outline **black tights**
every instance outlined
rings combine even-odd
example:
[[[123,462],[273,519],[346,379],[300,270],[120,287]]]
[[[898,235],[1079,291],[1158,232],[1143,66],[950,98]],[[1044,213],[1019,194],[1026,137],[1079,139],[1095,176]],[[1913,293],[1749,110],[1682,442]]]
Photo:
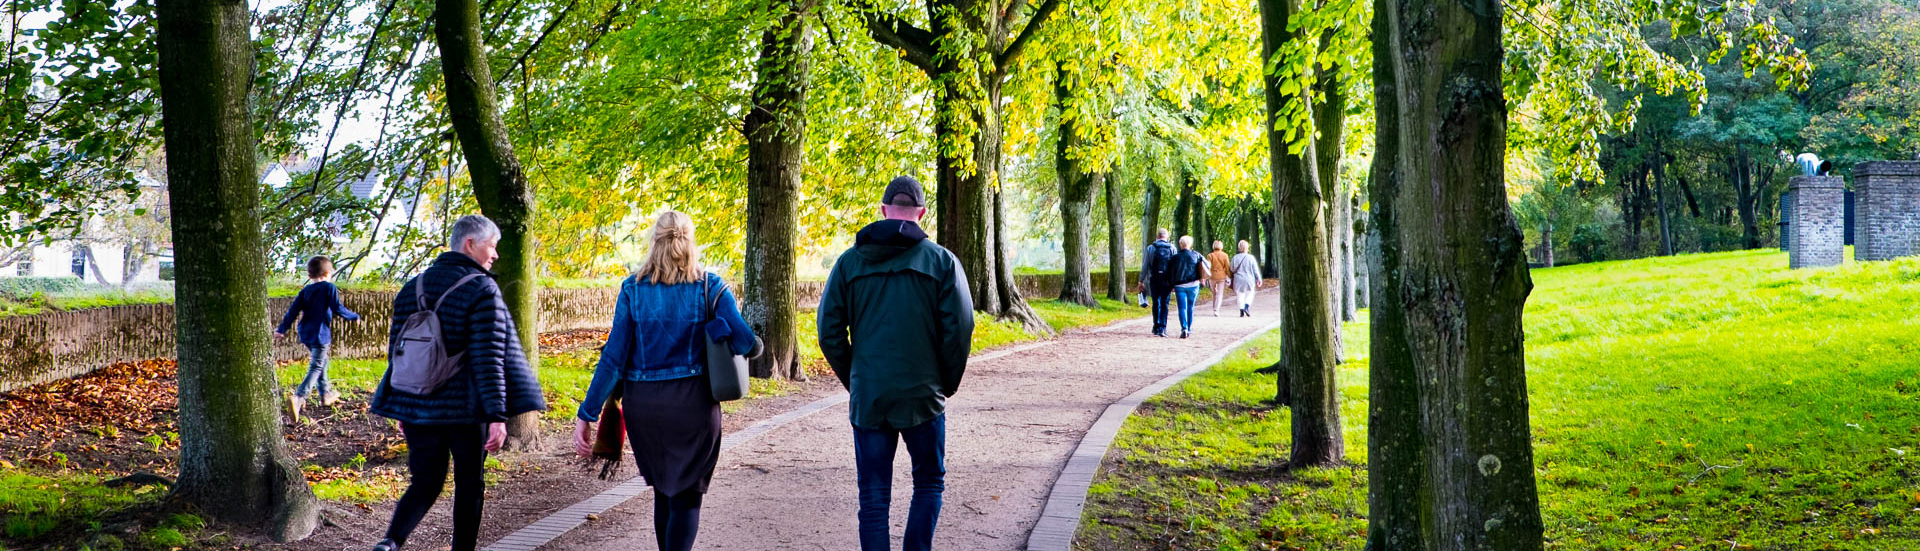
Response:
[[[654,525],[657,542],[661,551],[686,551],[691,550],[697,534],[703,495],[700,491],[690,489],[672,497],[657,491],[654,494]]]
[[[455,484],[453,517],[454,525],[452,551],[472,551],[476,548],[485,489],[484,465],[487,454],[484,445],[487,434],[485,425],[420,425],[402,424],[401,428],[409,450],[408,465],[410,473],[410,485],[398,502],[386,538],[403,545],[441,494],[447,478],[448,458],[452,459]]]

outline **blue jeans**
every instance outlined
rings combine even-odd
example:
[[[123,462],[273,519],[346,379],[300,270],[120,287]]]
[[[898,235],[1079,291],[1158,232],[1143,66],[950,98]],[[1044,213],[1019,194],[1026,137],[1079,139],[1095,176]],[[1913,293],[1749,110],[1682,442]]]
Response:
[[[329,345],[309,346],[311,356],[309,369],[303,381],[293,392],[294,397],[305,398],[315,386],[322,398],[331,393],[331,386],[327,374],[329,363],[328,355]]]
[[[903,541],[903,551],[930,551],[934,528],[939,516],[944,488],[945,421],[942,415],[914,427],[902,430],[889,428],[873,429],[854,427],[859,508],[859,532],[862,551],[886,551],[890,548],[889,519],[893,464],[898,443],[904,441],[912,462],[914,489]]]
[[[1171,292],[1171,288],[1152,288],[1153,333],[1157,335],[1164,334],[1168,326],[1169,303]]]
[[[1190,332],[1193,320],[1193,312],[1199,289],[1196,285],[1196,287],[1175,287],[1174,292],[1178,299],[1179,319],[1183,332]]]

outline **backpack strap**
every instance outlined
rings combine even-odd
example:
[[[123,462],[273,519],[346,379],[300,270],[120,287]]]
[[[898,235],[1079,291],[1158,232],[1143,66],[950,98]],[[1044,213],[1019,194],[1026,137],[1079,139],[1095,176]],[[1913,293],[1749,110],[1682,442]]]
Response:
[[[452,293],[466,283],[470,281],[483,276],[483,273],[470,274],[458,280],[447,289],[434,304],[433,310],[437,312],[439,308]],[[424,300],[422,304],[424,307]]]

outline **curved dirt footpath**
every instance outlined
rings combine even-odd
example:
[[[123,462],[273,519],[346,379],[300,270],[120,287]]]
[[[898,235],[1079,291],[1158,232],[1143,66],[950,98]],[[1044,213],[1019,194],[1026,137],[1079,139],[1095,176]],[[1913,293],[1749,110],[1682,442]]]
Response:
[[[1019,550],[1026,544],[1056,477],[1088,428],[1109,404],[1211,355],[1250,332],[1273,323],[1278,293],[1266,292],[1255,318],[1239,318],[1223,307],[1222,317],[1211,317],[1209,305],[1196,308],[1195,334],[1189,339],[1152,337],[1142,321],[1126,322],[1103,332],[1071,332],[1044,346],[971,364],[959,393],[948,402],[947,488],[934,546],[951,550]],[[725,453],[705,504],[697,549],[755,550],[787,549],[858,550],[855,473],[847,406],[843,403],[779,427]],[[539,548],[545,550],[654,549],[650,494],[641,494]],[[898,546],[911,493],[908,458],[903,446],[896,459],[891,531]]]

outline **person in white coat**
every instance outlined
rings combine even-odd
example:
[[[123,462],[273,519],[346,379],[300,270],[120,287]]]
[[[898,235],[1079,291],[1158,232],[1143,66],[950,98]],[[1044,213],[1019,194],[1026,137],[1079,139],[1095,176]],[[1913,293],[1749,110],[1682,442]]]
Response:
[[[1230,260],[1232,286],[1239,304],[1241,317],[1251,317],[1250,309],[1253,303],[1261,278],[1258,260],[1249,253],[1250,243],[1244,239],[1238,242],[1238,253]]]

